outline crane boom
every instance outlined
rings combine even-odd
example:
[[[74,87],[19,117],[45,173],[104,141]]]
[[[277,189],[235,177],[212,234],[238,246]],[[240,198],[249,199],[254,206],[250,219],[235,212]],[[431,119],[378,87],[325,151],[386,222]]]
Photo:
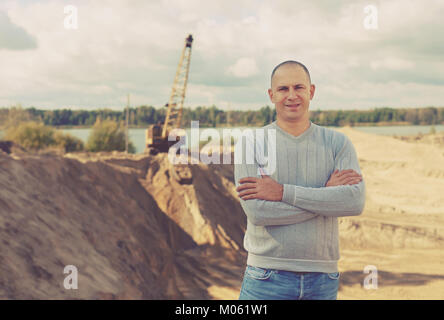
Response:
[[[167,132],[172,128],[179,128],[181,123],[182,114],[183,108],[183,104],[185,97],[190,64],[191,55],[191,51],[193,39],[191,33],[185,40],[185,45],[183,49],[177,70],[170,98],[168,104],[168,108],[165,121],[162,132],[162,137],[165,138],[167,137]]]
[[[158,151],[167,153],[170,146],[176,142],[172,141],[171,143],[168,139],[169,132],[173,129],[180,127],[182,118],[183,107],[186,91],[191,59],[191,53],[193,38],[191,34],[185,39],[185,46],[184,46],[176,73],[169,101],[165,106],[168,108],[163,126],[160,124],[150,126],[146,132],[146,149],[153,148]]]

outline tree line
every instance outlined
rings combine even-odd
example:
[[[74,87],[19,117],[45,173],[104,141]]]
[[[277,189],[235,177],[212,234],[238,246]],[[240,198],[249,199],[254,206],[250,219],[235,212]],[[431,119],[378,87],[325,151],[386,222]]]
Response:
[[[407,108],[399,109],[385,107],[368,110],[310,110],[310,118],[314,123],[325,126],[366,125],[376,125],[380,124],[389,125],[403,124],[408,125],[432,125],[444,123],[444,107]],[[182,126],[189,127],[192,120],[199,120],[200,127],[213,127],[230,126],[234,127],[245,126],[260,126],[268,124],[276,119],[276,111],[274,107],[266,106],[254,111],[250,110],[246,111],[222,110],[213,105],[209,107],[184,108]],[[89,127],[94,125],[97,120],[112,120],[119,123],[125,121],[126,110],[117,111],[108,109],[92,110],[73,110],[69,109],[41,110],[32,107],[24,110],[30,120],[41,122],[49,126],[76,126]],[[151,106],[140,106],[129,109],[129,126],[134,127],[147,127],[148,125],[164,121],[166,114],[167,108],[155,108]],[[0,125],[7,120],[11,113],[16,113],[21,107],[0,108]]]

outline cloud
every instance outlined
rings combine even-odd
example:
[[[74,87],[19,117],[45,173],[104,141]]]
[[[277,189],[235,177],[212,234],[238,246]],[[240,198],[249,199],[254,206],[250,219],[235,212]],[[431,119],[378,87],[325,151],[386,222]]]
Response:
[[[35,38],[31,35],[24,29],[19,26],[15,25],[10,19],[8,15],[4,12],[0,11],[0,49],[15,50],[22,50],[33,49],[37,48],[37,43]]]
[[[228,66],[227,73],[232,74],[236,77],[240,78],[244,78],[252,76],[258,74],[259,71],[256,62],[254,58],[245,58],[245,57],[237,60],[235,64],[229,67]]]
[[[237,1],[164,0],[158,1],[133,0],[130,4],[125,0],[75,1],[78,11],[78,30],[65,30],[63,23],[66,16],[64,10],[65,0],[10,1],[8,6],[0,5],[7,13],[0,16],[0,35],[8,29],[7,36],[0,37],[0,46],[8,46],[9,50],[0,50],[0,106],[16,103],[48,108],[57,108],[65,105],[92,108],[125,106],[127,93],[132,94],[132,105],[149,104],[161,107],[168,100],[185,38],[190,32],[194,37],[188,86],[185,104],[189,106],[211,104],[244,108],[258,108],[270,103],[266,94],[272,69],[280,62],[290,59],[301,61],[309,68],[313,82],[318,86],[312,104],[312,108],[363,108],[380,105],[441,105],[444,100],[444,61],[444,42],[438,40],[444,27],[442,16],[444,1],[432,0],[427,2],[398,0],[372,1],[378,10],[378,29],[369,31],[362,26],[365,15],[363,8],[369,4],[366,0],[319,1],[298,3],[286,0],[264,1],[259,0]],[[19,40],[22,48],[34,48],[34,50],[11,50],[12,46],[19,47]]]
[[[385,58],[381,60],[376,60],[371,62],[370,65],[372,69],[379,69],[384,68],[390,70],[401,70],[410,69],[414,67],[414,63],[410,61],[402,59],[396,58]]]

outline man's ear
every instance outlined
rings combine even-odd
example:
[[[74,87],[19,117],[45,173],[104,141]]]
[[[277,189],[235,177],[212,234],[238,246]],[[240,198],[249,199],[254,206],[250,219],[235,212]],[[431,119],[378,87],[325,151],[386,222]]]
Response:
[[[271,88],[269,89],[268,90],[268,94],[271,101],[272,103],[273,101],[273,92]]]
[[[311,84],[310,89],[310,100],[312,100],[314,96],[315,90],[315,85],[313,84]]]

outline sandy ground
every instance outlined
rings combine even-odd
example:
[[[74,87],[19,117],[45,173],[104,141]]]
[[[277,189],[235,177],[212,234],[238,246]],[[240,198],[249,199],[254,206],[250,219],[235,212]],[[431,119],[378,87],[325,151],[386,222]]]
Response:
[[[427,136],[417,139],[403,139],[367,134],[348,128],[339,129],[351,139],[357,152],[367,189],[366,206],[363,215],[356,217],[340,218],[341,259],[338,266],[341,273],[338,299],[444,299],[444,201],[444,142],[441,134]],[[218,299],[237,299],[240,289],[212,286],[209,291]],[[365,280],[371,274],[364,272],[367,266],[375,266],[377,281],[369,280],[365,286]]]
[[[238,299],[246,257],[242,244],[246,223],[245,216],[236,198],[233,181],[233,167],[229,165],[194,165],[181,168],[191,179],[180,180],[180,173],[168,161],[165,155],[128,155],[117,153],[50,155],[32,155],[13,147],[11,155],[0,151],[0,299]],[[350,138],[356,149],[367,188],[366,208],[361,216],[340,218],[341,259],[338,265],[341,273],[338,299],[444,299],[444,179],[444,148],[440,137],[429,136],[425,139],[402,139],[368,134],[348,128],[339,129]],[[63,289],[63,267],[69,264],[77,265],[79,272],[79,289],[75,291]],[[375,266],[377,273],[377,288],[365,288],[366,266]]]
[[[366,134],[347,128],[340,130],[350,137],[356,149],[367,188],[367,197],[365,210],[362,216],[341,219],[341,240],[342,256],[339,266],[342,273],[338,299],[444,299],[444,253],[442,249],[444,245],[444,145],[442,141],[442,134],[425,136],[421,139],[404,141],[393,138]],[[369,275],[363,272],[366,265],[375,265],[378,273],[378,289],[364,289],[364,278]]]

